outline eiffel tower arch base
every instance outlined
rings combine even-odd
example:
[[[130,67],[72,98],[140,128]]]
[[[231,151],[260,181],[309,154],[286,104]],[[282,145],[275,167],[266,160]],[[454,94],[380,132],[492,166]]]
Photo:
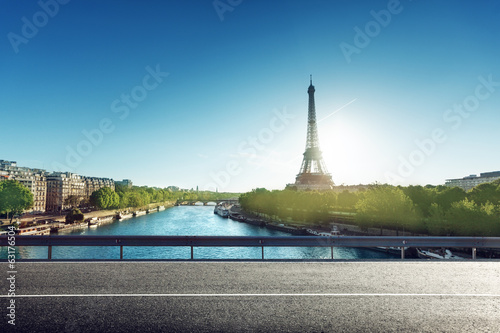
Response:
[[[296,183],[287,185],[289,187],[295,188],[299,191],[313,190],[320,191],[330,190],[333,189],[334,183],[331,178],[330,174],[299,174],[296,179]]]

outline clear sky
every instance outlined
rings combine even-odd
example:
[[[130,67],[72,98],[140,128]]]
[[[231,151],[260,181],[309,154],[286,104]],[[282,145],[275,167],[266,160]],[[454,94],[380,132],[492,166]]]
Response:
[[[324,1],[230,0],[210,1],[103,1],[53,0],[29,1],[5,0],[0,11],[0,159],[18,161],[17,165],[72,172],[88,176],[131,179],[138,185],[209,189],[224,191],[248,191],[258,186],[277,190],[294,181],[305,149],[309,76],[313,74],[320,144],[327,167],[336,184],[384,183],[401,184],[443,184],[447,178],[458,178],[474,173],[500,170],[500,157],[498,153],[500,114],[500,1]]]

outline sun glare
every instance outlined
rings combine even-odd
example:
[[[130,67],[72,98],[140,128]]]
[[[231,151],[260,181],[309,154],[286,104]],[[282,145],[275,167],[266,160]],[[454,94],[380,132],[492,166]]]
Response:
[[[332,175],[334,182],[337,184],[355,185],[366,181],[369,176],[370,162],[374,160],[376,152],[372,149],[374,138],[369,135],[369,132],[362,128],[354,125],[346,121],[332,121],[318,126],[320,144],[325,162],[329,171]],[[373,182],[375,179],[367,181]]]

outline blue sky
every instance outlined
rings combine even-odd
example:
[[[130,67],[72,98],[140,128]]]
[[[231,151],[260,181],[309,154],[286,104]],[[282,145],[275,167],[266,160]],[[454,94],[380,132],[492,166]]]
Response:
[[[435,184],[474,173],[500,170],[498,150],[500,111],[500,46],[498,40],[500,5],[497,1],[444,1],[246,1],[62,1],[21,2],[4,0],[0,18],[0,95],[0,159],[17,161],[19,165],[116,179],[129,178],[139,185],[246,191],[259,186],[279,190],[296,179],[305,147],[309,75],[313,74],[320,144],[327,167],[336,184],[384,183],[401,184]]]

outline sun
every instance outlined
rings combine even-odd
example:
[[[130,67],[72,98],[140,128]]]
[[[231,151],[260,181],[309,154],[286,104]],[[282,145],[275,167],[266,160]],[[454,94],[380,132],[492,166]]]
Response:
[[[345,121],[333,121],[318,125],[319,139],[324,161],[336,184],[356,185],[365,180],[369,173],[370,161],[377,153],[370,148],[374,145],[370,141],[370,136],[368,132]]]

